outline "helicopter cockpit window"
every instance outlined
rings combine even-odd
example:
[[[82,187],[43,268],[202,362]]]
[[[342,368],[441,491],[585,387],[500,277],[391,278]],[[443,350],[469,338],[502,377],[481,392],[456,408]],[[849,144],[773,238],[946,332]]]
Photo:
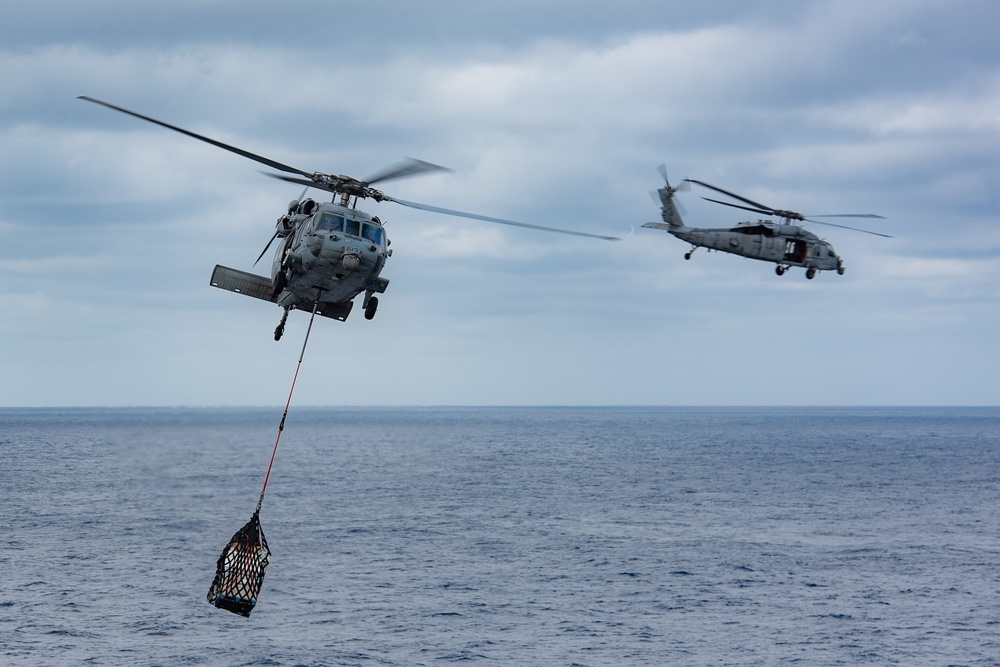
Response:
[[[384,231],[381,227],[371,224],[365,224],[364,223],[362,237],[368,240],[379,246],[383,246]]]
[[[316,223],[315,231],[343,232],[344,228],[344,217],[330,213],[322,213],[319,217]]]
[[[349,235],[360,236],[360,223],[358,220],[348,219],[346,222],[345,233]]]

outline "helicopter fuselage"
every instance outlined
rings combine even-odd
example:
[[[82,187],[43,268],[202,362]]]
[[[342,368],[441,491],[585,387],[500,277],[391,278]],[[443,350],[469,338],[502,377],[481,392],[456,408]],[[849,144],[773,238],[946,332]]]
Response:
[[[769,220],[760,220],[756,222],[745,222],[731,228],[698,228],[683,226],[668,226],[667,231],[676,237],[690,243],[695,246],[738,255],[749,258],[776,263],[785,267],[796,266],[818,270],[836,270],[843,273],[843,263],[831,244],[799,226],[774,222]]]
[[[220,265],[215,266],[210,284],[218,288],[275,303],[284,308],[285,314],[275,332],[275,340],[280,339],[289,310],[312,310],[324,317],[345,321],[351,312],[356,295],[364,293],[365,318],[370,320],[374,317],[378,304],[377,294],[385,291],[390,281],[379,276],[392,252],[382,224],[378,218],[353,208],[337,203],[318,203],[310,199],[292,202],[287,213],[278,219],[275,237],[283,239],[274,255],[270,278]]]
[[[307,198],[277,222],[278,236],[285,236],[273,259],[271,273],[276,302],[284,308],[310,309],[317,300],[321,304],[349,304],[359,293],[366,292],[365,307],[373,294],[384,292],[389,281],[379,276],[391,252],[385,231],[379,219],[359,210],[331,202],[319,203]]]

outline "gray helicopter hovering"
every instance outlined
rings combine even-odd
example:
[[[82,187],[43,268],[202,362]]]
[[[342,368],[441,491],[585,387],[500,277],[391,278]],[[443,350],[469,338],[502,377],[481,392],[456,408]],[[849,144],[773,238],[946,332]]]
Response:
[[[420,210],[525,228],[609,240],[621,240],[614,237],[524,223],[432,206],[395,198],[371,187],[375,184],[434,171],[450,171],[443,167],[416,159],[409,159],[385,169],[363,181],[347,176],[304,171],[95,98],[80,95],[80,98],[167,128],[255,161],[286,174],[264,173],[271,177],[307,187],[277,220],[276,230],[255,263],[259,262],[276,238],[281,240],[273,259],[270,278],[220,265],[215,266],[210,282],[214,287],[276,303],[285,310],[274,334],[275,340],[280,340],[290,311],[294,309],[312,310],[325,317],[345,322],[353,307],[355,297],[362,293],[365,319],[373,320],[379,303],[376,294],[384,293],[390,281],[380,275],[392,251],[382,220],[357,209],[358,200],[387,201]],[[331,202],[318,202],[304,196],[310,187],[334,194]]]
[[[819,271],[830,270],[842,275],[846,272],[843,262],[830,243],[791,221],[806,221],[891,238],[885,234],[816,220],[817,217],[885,218],[874,214],[834,214],[819,216],[808,216],[792,211],[775,209],[701,181],[687,178],[677,187],[670,186],[664,165],[660,165],[659,171],[666,184],[657,190],[663,222],[647,222],[642,227],[664,230],[676,237],[690,243],[693,247],[685,255],[685,260],[690,260],[693,252],[699,247],[775,263],[777,275],[782,275],[793,266],[805,267],[807,279],[813,279]],[[702,197],[708,201],[780,218],[780,223],[762,219],[755,222],[742,222],[732,228],[699,228],[686,226],[674,198],[677,191],[689,189],[688,183],[694,183],[729,196],[749,206]]]

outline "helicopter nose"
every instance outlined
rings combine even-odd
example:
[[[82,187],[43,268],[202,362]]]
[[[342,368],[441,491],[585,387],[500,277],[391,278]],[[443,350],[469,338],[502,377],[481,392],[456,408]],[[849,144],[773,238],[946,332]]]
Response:
[[[345,265],[354,264],[354,269],[359,262],[374,263],[381,252],[379,247],[367,240],[363,241],[335,233],[322,236],[321,255],[328,261],[339,262]]]

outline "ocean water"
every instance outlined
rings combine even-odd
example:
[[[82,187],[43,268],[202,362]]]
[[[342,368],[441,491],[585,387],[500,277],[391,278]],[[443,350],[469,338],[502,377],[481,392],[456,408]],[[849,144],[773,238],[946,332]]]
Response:
[[[1000,409],[916,408],[356,408],[307,409],[291,407],[260,517],[273,553],[256,610],[249,619],[213,608],[205,599],[221,549],[254,510],[280,419],[280,409],[1,409],[0,418],[0,664],[7,665],[609,665],[1000,665]]]

